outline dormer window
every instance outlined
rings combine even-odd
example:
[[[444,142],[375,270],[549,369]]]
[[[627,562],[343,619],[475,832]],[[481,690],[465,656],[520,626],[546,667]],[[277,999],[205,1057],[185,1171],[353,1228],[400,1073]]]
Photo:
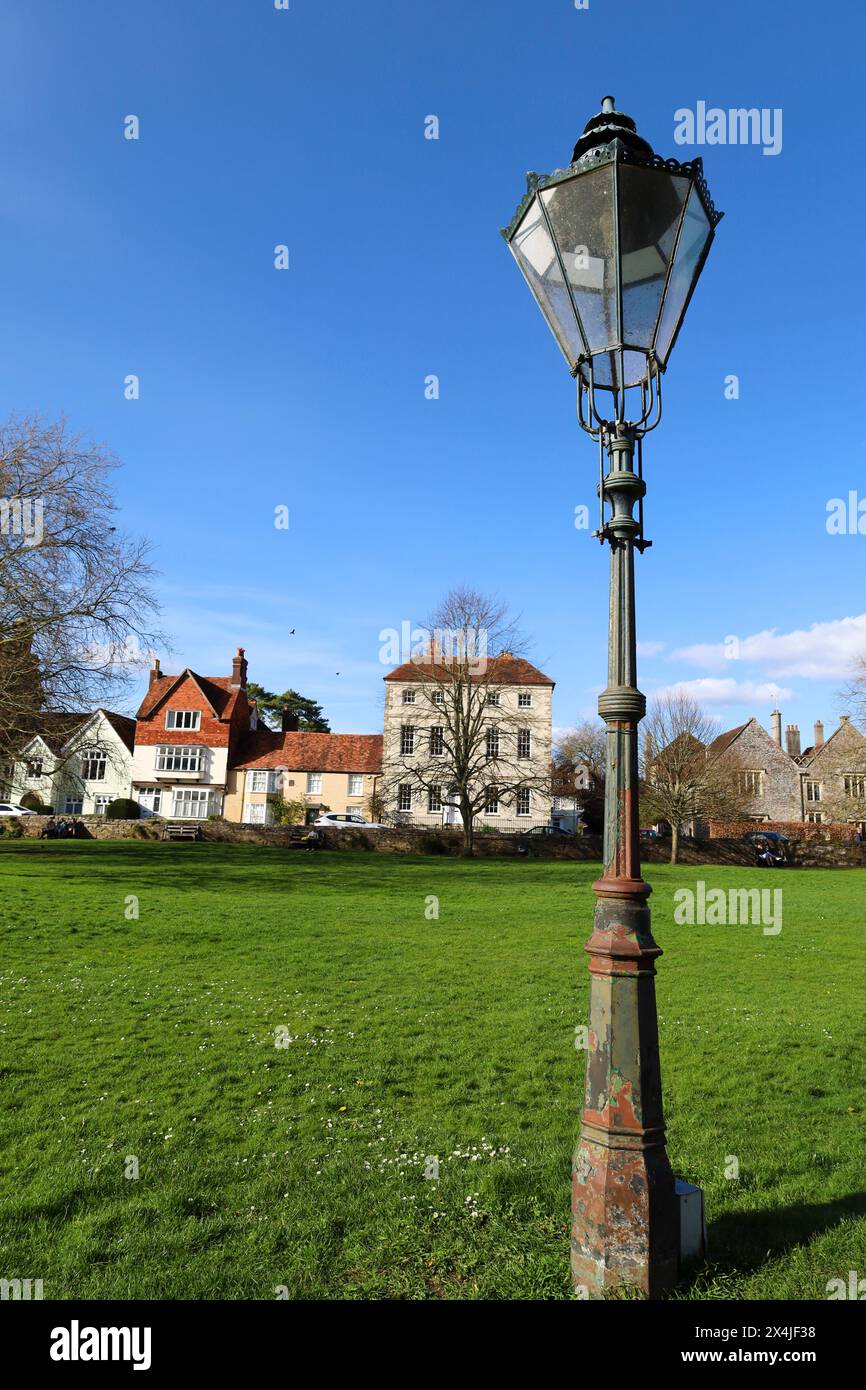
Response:
[[[166,729],[195,731],[199,729],[201,712],[197,710],[170,710],[166,710]]]

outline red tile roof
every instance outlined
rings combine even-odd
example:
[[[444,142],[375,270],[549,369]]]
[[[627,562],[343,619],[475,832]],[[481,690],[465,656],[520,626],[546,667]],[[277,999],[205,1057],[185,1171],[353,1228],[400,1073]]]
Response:
[[[525,659],[511,656],[501,656],[487,659],[483,670],[473,678],[496,684],[509,685],[546,685],[553,687],[556,683]],[[430,681],[446,682],[451,678],[447,662],[437,663],[411,661],[401,665],[384,677],[385,681]]]
[[[190,677],[197,685],[219,719],[228,719],[239,691],[239,687],[232,687],[231,677],[202,677],[188,668],[178,675],[162,675],[155,680],[147,691],[137,714],[137,719],[145,719],[150,716],[183,678]]]
[[[294,771],[381,773],[383,736],[379,735],[357,735],[294,731],[283,733],[259,730],[247,736],[231,766],[237,769],[264,769],[281,767]]]

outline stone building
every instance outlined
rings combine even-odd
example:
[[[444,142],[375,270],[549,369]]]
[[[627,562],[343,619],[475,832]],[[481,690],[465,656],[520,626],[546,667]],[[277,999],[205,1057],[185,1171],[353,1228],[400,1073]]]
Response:
[[[737,774],[745,817],[757,821],[788,821],[801,819],[800,774],[796,761],[775,737],[771,736],[753,716],[749,721],[720,735],[709,745],[708,755],[736,760]],[[774,733],[780,726],[781,715],[777,725],[774,711]]]
[[[741,790],[748,796],[743,809],[747,818],[758,821],[819,823],[842,822],[854,823],[866,835],[866,739],[846,715],[841,716],[839,728],[825,741],[823,722],[815,721],[813,744],[802,750],[799,725],[786,724],[783,746],[781,712],[775,709],[771,716],[771,733],[767,733],[755,718],[719,736],[709,747],[708,753],[737,758]]]
[[[799,760],[802,800],[802,820],[817,823],[846,821],[857,825],[862,834],[866,834],[866,740],[847,715],[843,715],[836,731],[825,741],[823,735],[823,725],[818,721],[815,726],[814,743],[804,751]]]
[[[486,797],[474,816],[475,825],[520,830],[549,824],[551,813],[552,698],[554,682],[529,662],[508,652],[485,661],[476,673],[461,673],[454,684],[447,661],[414,660],[404,663],[385,676],[385,699],[382,786],[385,818],[395,822],[430,827],[462,823],[449,770],[449,728],[455,698],[474,708],[482,731],[474,757],[477,767],[472,794]]]

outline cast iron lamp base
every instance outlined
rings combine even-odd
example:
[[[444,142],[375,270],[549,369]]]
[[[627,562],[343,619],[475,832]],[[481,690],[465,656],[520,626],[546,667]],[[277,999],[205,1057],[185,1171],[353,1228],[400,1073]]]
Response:
[[[640,880],[602,879],[593,886],[597,895],[593,933],[585,948],[590,957],[591,1003],[585,1102],[580,1137],[573,1162],[571,1267],[574,1282],[590,1297],[601,1297],[607,1289],[629,1285],[653,1299],[677,1283],[679,1259],[679,1211],[674,1178],[665,1147],[654,987],[655,959],[662,953],[652,938],[647,900],[651,888]]]

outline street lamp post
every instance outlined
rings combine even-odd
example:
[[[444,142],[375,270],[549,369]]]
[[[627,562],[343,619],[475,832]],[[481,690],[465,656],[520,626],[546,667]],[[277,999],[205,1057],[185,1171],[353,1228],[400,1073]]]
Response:
[[[642,439],[661,419],[661,378],[720,219],[705,184],[700,159],[684,163],[659,158],[609,96],[575,145],[571,166],[547,176],[528,175],[528,191],[504,235],[576,379],[579,423],[599,444],[600,541],[610,544],[610,606],[608,684],[598,702],[607,730],[603,876],[593,885],[597,900],[588,951],[591,988],[585,1097],[580,1136],[573,1160],[571,1261],[574,1283],[595,1298],[611,1287],[631,1285],[653,1298],[677,1282],[679,1258],[679,1217],[674,1179],[665,1146],[655,990],[655,961],[661,953],[652,936],[648,900],[651,889],[641,876],[638,813],[638,727],[647,705],[637,686],[634,573],[634,554],[652,544],[644,538]]]

